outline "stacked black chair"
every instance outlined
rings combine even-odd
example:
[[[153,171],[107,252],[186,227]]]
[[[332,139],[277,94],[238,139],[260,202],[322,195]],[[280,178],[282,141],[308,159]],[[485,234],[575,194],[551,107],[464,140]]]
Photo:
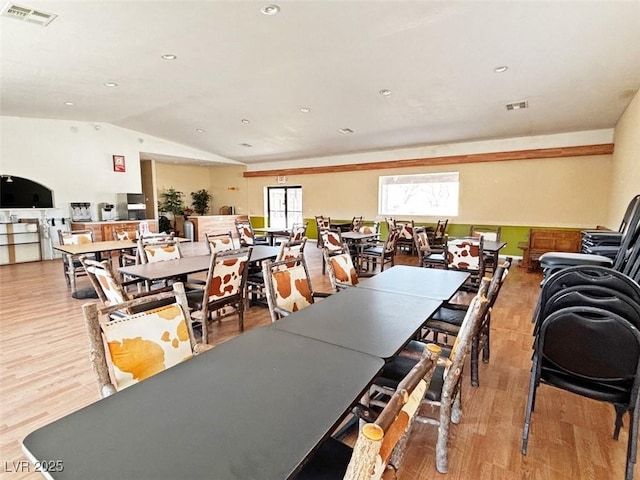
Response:
[[[595,265],[611,267],[633,278],[636,282],[640,280],[640,195],[636,195],[629,204],[619,229],[620,239],[620,247],[613,247],[604,243],[614,242],[610,239],[606,240],[608,234],[603,233],[599,234],[595,233],[590,234],[594,238],[593,242],[600,241],[600,246],[587,247],[586,249],[601,254],[547,252],[540,257],[540,264],[543,269],[544,275],[543,283],[555,273],[570,266],[581,265]],[[610,249],[615,248],[615,256]],[[583,237],[583,251],[585,241]]]
[[[535,324],[535,335],[531,377],[523,433],[522,454],[527,453],[530,424],[535,404],[536,389],[541,384],[550,385],[578,395],[613,404],[616,412],[616,418],[613,438],[617,440],[623,424],[623,416],[628,412],[630,417],[626,472],[625,480],[632,480],[637,454],[638,424],[640,412],[640,286],[626,275],[614,269],[596,266],[577,266],[565,269],[555,274],[544,284],[534,318]]]

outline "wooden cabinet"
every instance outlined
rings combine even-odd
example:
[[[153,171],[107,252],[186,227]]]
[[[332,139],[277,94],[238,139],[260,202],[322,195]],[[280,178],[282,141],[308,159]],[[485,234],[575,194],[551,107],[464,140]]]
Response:
[[[0,224],[0,264],[10,264],[34,261],[38,261],[42,260],[40,233],[39,225],[37,221],[31,221],[25,220],[18,223],[14,223]]]
[[[579,230],[547,229],[543,229],[531,228],[528,242],[519,244],[518,247],[523,250],[523,261],[521,265],[530,270],[536,267],[536,263],[542,254],[549,252],[568,252],[575,253],[580,251],[581,245],[581,234]]]
[[[105,222],[75,222],[71,223],[71,230],[86,230],[88,229],[93,231],[95,241],[110,241],[115,239],[114,235],[114,231],[124,230],[128,232],[131,238],[135,238],[140,222],[141,221],[109,221]],[[157,233],[158,231],[158,224],[157,220],[147,220],[151,231]]]
[[[187,218],[194,223],[195,237],[195,241],[206,241],[205,233],[214,234],[231,232],[234,238],[238,237],[237,231],[234,223],[236,219],[244,221],[248,220],[248,215],[222,215],[200,216],[193,215]],[[177,230],[184,233],[184,220],[180,217],[177,223]]]

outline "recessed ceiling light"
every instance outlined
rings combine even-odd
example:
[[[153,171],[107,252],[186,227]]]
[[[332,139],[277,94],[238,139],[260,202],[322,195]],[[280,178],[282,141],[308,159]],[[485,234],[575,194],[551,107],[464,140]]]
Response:
[[[494,67],[494,72],[497,73],[503,73],[507,71],[508,70],[508,66],[499,66],[495,68]]]
[[[355,131],[349,128],[341,128],[337,130],[342,134],[351,134]]]
[[[204,133],[205,131],[205,130],[201,128],[197,128],[196,131],[196,132],[200,133]]]
[[[252,145],[247,143],[240,143],[242,144],[238,144],[243,147],[250,148],[252,147]]]
[[[312,110],[310,108],[306,107],[302,107],[301,106],[300,111],[304,113],[308,113]]]
[[[509,111],[516,110],[524,109],[528,108],[528,102],[526,101],[522,101],[518,102],[513,102],[506,105],[506,109]]]
[[[74,102],[68,101],[63,103],[65,104],[63,105],[70,106],[74,106],[75,104]]]
[[[162,59],[169,60],[173,60],[177,59],[177,56],[173,54],[165,54],[161,56]]]
[[[391,91],[387,89],[383,89],[379,91],[379,94],[383,96],[387,96],[391,95]]]
[[[117,83],[113,82],[106,82],[104,85],[107,87],[117,87],[118,85]]]
[[[280,12],[280,8],[278,5],[272,4],[271,5],[267,5],[261,8],[261,12],[266,15],[274,15]]]
[[[241,123],[245,124],[249,124],[250,122],[250,120],[246,119],[241,119]]]

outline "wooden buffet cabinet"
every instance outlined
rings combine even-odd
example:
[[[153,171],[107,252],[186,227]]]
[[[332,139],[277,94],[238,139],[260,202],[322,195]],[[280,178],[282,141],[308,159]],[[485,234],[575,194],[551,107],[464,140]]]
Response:
[[[138,229],[140,221],[126,220],[128,221],[113,221],[91,222],[71,222],[71,230],[92,230],[94,235],[94,241],[109,241],[114,240],[114,230],[126,230],[129,234],[130,238],[136,238],[136,232]],[[157,220],[147,220],[151,232],[158,233],[158,224]]]

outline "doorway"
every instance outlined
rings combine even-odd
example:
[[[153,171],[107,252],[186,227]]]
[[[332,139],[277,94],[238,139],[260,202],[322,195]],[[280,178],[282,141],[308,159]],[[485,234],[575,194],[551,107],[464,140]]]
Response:
[[[271,227],[287,229],[292,227],[296,223],[302,223],[302,186],[288,186],[286,187],[267,187],[267,225]]]

